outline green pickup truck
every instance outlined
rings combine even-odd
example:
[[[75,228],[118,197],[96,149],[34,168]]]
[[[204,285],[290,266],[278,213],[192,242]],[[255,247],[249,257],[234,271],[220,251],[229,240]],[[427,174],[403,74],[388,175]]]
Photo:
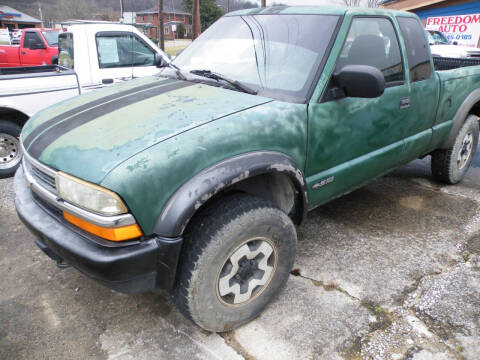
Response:
[[[25,159],[15,176],[16,208],[21,219],[36,237],[36,244],[60,266],[72,266],[90,277],[118,291],[130,293],[167,289],[181,312],[205,329],[221,332],[240,326],[258,315],[282,289],[294,263],[297,239],[295,226],[301,224],[309,210],[349,192],[411,160],[431,154],[433,176],[440,181],[452,184],[461,181],[470,165],[478,143],[480,106],[480,67],[475,66],[436,72],[422,25],[416,16],[407,12],[319,7],[276,7],[233,12],[218,20],[157,76],[138,79],[67,100],[38,113],[24,126],[20,140]]]

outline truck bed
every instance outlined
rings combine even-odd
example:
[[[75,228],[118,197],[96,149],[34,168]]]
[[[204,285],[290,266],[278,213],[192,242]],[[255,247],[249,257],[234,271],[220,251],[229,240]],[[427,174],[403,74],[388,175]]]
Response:
[[[11,109],[22,109],[22,113],[29,117],[38,111],[44,108],[60,101],[80,94],[80,90],[77,75],[73,70],[58,66],[52,65],[50,66],[42,66],[10,68],[0,68],[0,107]]]

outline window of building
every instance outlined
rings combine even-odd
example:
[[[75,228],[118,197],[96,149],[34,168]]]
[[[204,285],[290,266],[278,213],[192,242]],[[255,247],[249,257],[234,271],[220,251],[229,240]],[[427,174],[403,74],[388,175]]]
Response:
[[[380,17],[363,17],[359,18],[354,18],[336,66],[336,71],[347,65],[367,65],[375,67],[383,73],[386,83],[390,86],[395,85],[395,82],[404,80],[404,72],[399,43],[392,22],[386,18]]]
[[[166,16],[167,20],[170,20],[171,16],[172,15],[168,14]]]
[[[164,34],[167,35],[169,34],[169,27],[165,27],[164,30]]]
[[[397,20],[398,20],[406,48],[410,74],[410,81],[413,82],[421,81],[430,78],[431,74],[430,58],[428,53],[428,49],[423,28],[416,19],[407,17],[398,17]]]
[[[185,22],[185,15],[183,15],[182,18],[182,22],[186,23]]]

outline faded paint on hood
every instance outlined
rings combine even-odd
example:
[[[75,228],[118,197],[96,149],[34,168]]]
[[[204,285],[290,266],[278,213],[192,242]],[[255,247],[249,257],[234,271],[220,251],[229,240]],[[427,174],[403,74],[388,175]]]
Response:
[[[225,116],[271,101],[270,99],[207,85],[193,83],[189,86],[164,93],[115,110],[82,125],[62,135],[52,143],[46,147],[39,157],[40,161],[52,167],[91,182],[98,184],[115,167],[132,156],[158,143],[196,127]],[[68,110],[69,102],[62,104],[61,108],[50,112],[48,117],[42,114],[43,121],[34,120],[29,132],[41,123],[54,116],[54,112]],[[74,100],[71,105],[78,106],[79,100]],[[89,97],[92,101],[99,97]],[[155,78],[150,81],[159,81]]]

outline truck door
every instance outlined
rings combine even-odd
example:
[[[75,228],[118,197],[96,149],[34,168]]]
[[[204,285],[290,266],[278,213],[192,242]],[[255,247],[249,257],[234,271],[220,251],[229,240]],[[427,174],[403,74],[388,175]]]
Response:
[[[107,32],[98,32],[95,37],[98,56],[99,76],[101,77],[97,81],[101,82],[107,79],[114,79],[128,78],[151,75],[155,74],[158,70],[155,66],[155,51],[140,38],[134,34],[126,32]]]
[[[47,48],[43,40],[36,31],[26,31],[24,36],[23,43],[23,47],[20,48],[20,59],[22,66],[48,65],[45,61],[45,53]]]
[[[391,17],[353,17],[345,42],[336,61],[334,73],[338,72],[344,65],[369,65],[377,68],[383,73],[386,84],[385,92],[379,98],[352,98],[335,96],[336,85],[331,81],[320,100],[309,103],[309,120],[307,162],[306,171],[311,203],[317,205],[361,185],[362,183],[395,167],[401,162],[405,133],[405,123],[410,113],[402,105],[410,95],[408,85],[405,80],[405,71],[398,38]]]
[[[432,129],[435,119],[439,96],[439,82],[432,69],[433,65],[431,62],[424,30],[420,23],[416,18],[403,16],[398,16],[397,19],[404,42],[408,62],[410,89],[409,109],[410,115],[406,120],[405,146],[404,153],[405,161],[412,160],[427,151],[431,139]]]

